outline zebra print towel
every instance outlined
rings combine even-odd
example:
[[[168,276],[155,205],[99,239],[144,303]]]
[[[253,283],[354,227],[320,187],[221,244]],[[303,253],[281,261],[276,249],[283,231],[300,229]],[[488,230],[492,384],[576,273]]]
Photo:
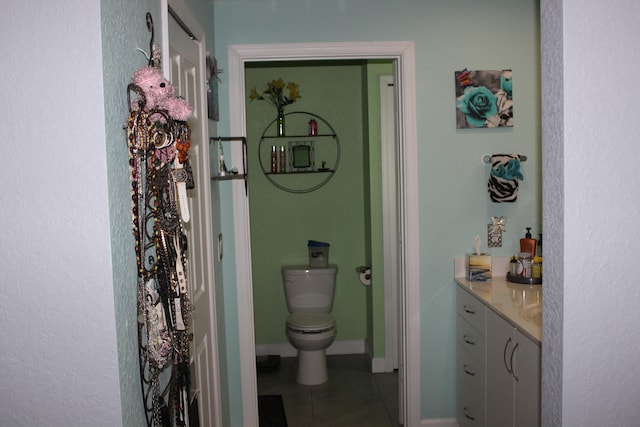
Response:
[[[491,172],[488,184],[488,190],[491,200],[496,203],[515,202],[518,195],[518,180],[523,180],[524,177],[520,170],[520,160],[518,154],[497,154],[491,156]]]

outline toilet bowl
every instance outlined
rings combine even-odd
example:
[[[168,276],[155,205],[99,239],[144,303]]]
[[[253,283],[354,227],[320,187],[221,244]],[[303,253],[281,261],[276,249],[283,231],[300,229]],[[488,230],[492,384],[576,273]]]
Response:
[[[295,313],[289,315],[286,322],[286,333],[288,341],[297,351],[297,383],[305,385],[315,385],[325,383],[328,379],[326,364],[326,350],[334,341],[337,334],[335,319],[329,313]]]
[[[282,272],[288,309],[290,313],[286,321],[286,335],[289,342],[297,351],[298,362],[297,371],[297,382],[304,385],[315,385],[324,383],[328,380],[325,351],[335,340],[337,333],[336,321],[330,313],[332,308],[337,268],[334,264],[326,268],[311,268],[307,266],[282,266]]]

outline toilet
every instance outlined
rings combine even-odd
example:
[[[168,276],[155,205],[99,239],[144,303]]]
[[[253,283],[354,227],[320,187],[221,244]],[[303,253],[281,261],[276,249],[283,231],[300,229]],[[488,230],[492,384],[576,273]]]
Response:
[[[328,380],[325,349],[334,342],[337,332],[336,322],[331,313],[333,303],[337,269],[336,265],[330,265],[325,268],[318,268],[306,266],[282,266],[282,274],[286,300],[289,313],[286,322],[286,333],[288,341],[297,351],[297,383],[305,385],[315,385],[324,383]]]

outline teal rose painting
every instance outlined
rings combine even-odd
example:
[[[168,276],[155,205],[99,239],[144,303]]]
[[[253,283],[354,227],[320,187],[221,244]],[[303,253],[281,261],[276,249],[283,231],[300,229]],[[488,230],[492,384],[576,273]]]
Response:
[[[456,118],[457,128],[480,128],[513,127],[513,105],[512,70],[490,70],[470,71],[466,69],[455,72],[456,102]]]

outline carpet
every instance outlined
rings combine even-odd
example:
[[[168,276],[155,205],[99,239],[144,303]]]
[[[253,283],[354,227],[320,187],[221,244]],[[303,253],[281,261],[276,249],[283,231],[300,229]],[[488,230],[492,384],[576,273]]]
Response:
[[[259,427],[288,427],[282,397],[281,395],[259,395],[258,398],[259,423]]]

